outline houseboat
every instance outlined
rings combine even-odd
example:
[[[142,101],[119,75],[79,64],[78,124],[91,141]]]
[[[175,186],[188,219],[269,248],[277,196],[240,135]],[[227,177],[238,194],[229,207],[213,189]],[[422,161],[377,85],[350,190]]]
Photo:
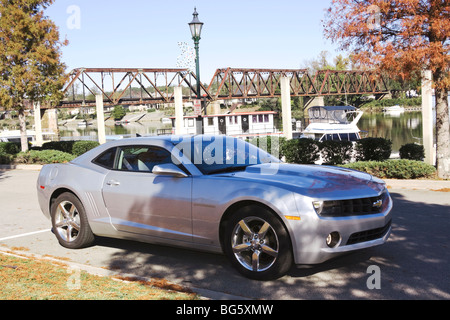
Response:
[[[281,135],[282,133],[275,128],[274,117],[277,113],[272,111],[261,111],[259,112],[249,112],[222,114],[210,115],[205,115],[200,117],[196,116],[184,116],[182,134],[196,134],[196,121],[203,121],[203,133],[209,135],[225,135],[241,137],[253,137],[269,135]],[[172,123],[172,133],[175,133],[175,117],[171,117]]]
[[[300,138],[309,138],[321,141],[329,140],[354,141],[361,139],[361,132],[357,125],[358,122],[364,113],[351,106],[319,106],[317,107],[311,107],[308,111],[309,119],[310,123],[303,132]]]

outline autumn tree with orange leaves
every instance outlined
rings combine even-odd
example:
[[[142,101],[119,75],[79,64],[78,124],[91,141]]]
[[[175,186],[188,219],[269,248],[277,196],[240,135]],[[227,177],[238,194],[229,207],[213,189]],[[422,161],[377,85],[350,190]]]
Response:
[[[26,102],[43,102],[48,104],[56,102],[63,97],[61,90],[65,81],[64,74],[65,66],[61,61],[61,47],[68,43],[60,41],[58,29],[54,23],[44,15],[44,9],[53,3],[53,0],[0,0],[0,106],[17,111],[19,115],[22,151],[28,150],[25,115]]]
[[[340,49],[352,52],[354,58],[363,66],[379,69],[393,76],[399,76],[403,79],[409,79],[415,76],[421,75],[424,70],[431,70],[436,101],[436,135],[437,153],[436,164],[439,178],[450,179],[450,137],[449,112],[447,96],[450,89],[450,0],[397,0],[393,1],[379,0],[333,0],[324,20],[324,33],[327,38],[340,45]]]

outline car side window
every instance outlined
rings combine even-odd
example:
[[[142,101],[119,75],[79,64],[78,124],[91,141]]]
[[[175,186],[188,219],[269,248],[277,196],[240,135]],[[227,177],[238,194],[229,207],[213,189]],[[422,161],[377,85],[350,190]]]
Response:
[[[116,152],[117,148],[111,148],[106,151],[93,160],[93,163],[99,165],[108,169],[112,169],[114,168],[114,164]]]
[[[129,146],[120,148],[117,166],[118,170],[126,171],[145,172],[152,172],[154,166],[157,165],[169,163],[173,163],[172,162],[171,154],[167,150],[155,147],[149,146]]]

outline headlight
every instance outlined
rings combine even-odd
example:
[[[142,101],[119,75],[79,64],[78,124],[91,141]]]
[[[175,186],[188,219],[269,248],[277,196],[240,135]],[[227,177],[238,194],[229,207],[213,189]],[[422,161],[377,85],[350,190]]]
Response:
[[[323,207],[323,203],[325,202],[321,201],[313,201],[313,206],[317,214],[320,215],[320,212],[321,214]]]

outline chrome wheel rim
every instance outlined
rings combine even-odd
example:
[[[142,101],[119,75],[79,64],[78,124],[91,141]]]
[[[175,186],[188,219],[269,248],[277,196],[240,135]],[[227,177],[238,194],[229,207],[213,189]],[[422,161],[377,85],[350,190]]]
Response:
[[[245,269],[256,272],[261,272],[270,268],[275,262],[278,256],[279,248],[279,242],[276,233],[270,224],[266,221],[258,217],[246,217],[238,222],[234,229],[231,242],[233,252],[237,260]]]
[[[68,242],[72,242],[76,240],[80,232],[80,215],[76,206],[72,202],[68,201],[62,201],[58,206],[56,210],[55,217],[55,228],[59,235],[64,241]]]

